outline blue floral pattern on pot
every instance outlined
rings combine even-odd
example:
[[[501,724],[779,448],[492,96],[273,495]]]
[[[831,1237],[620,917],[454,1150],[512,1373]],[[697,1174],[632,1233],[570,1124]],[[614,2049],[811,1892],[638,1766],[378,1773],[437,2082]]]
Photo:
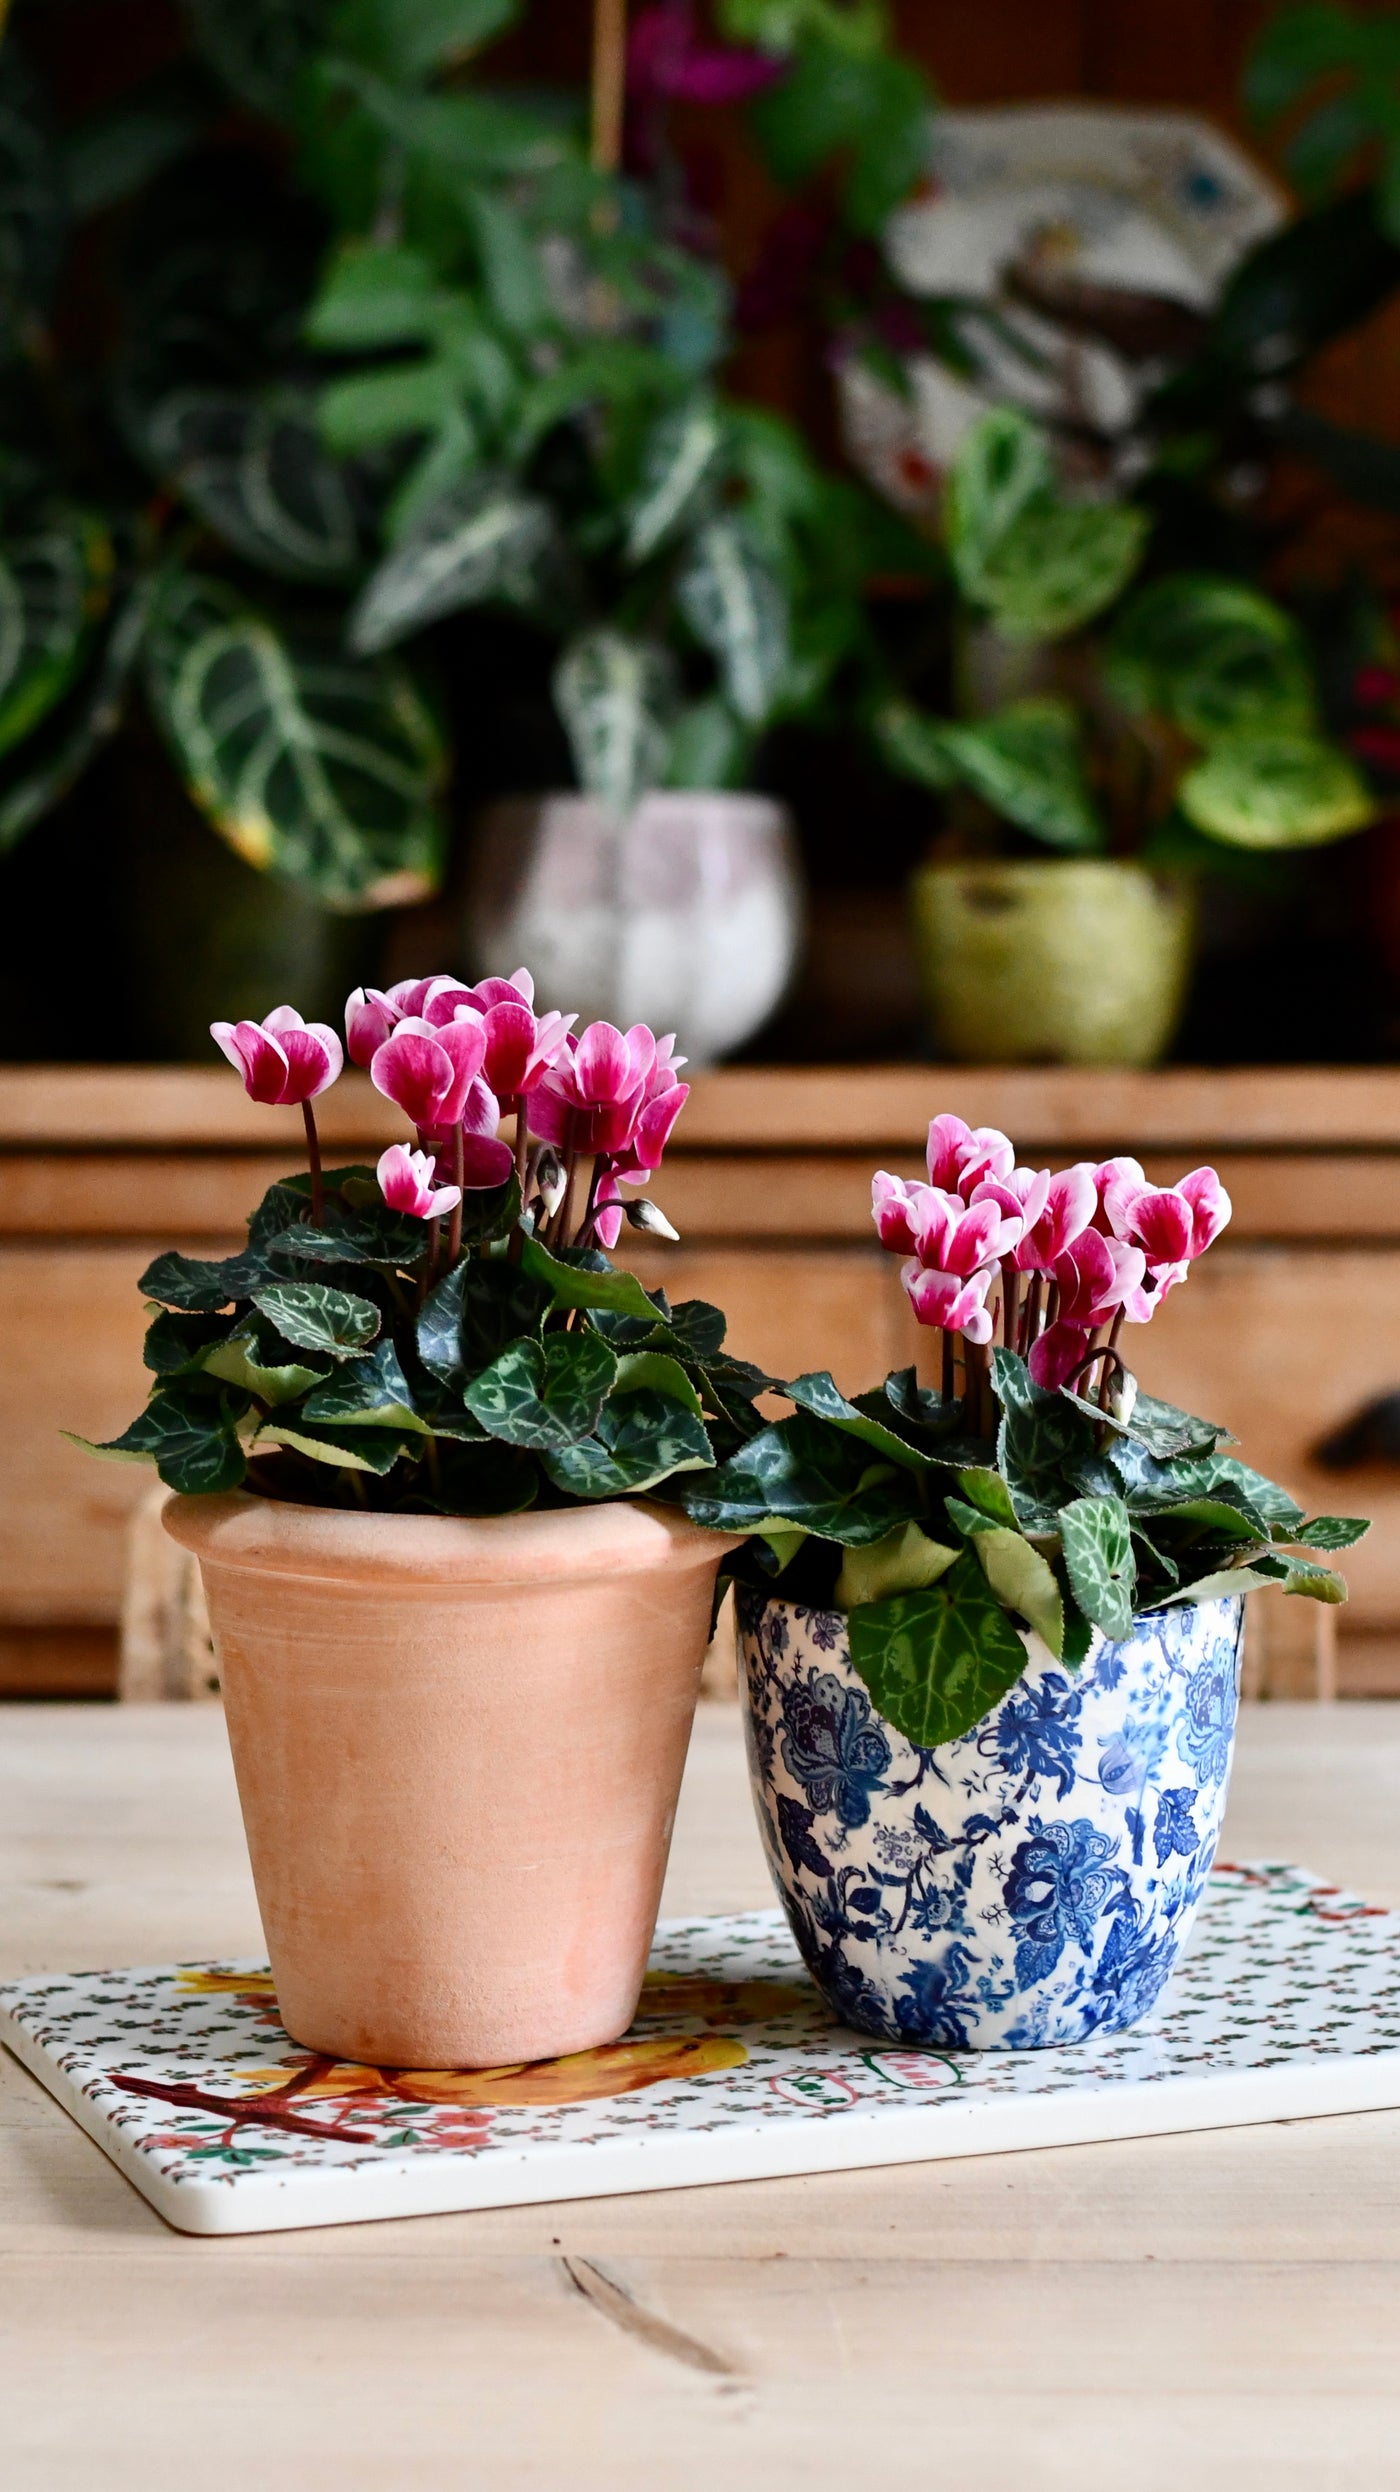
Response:
[[[1172,1971],[1204,1891],[1217,1843],[1233,1755],[1244,1603],[1235,1596],[1141,1618],[1123,1643],[1096,1641],[1080,1671],[1069,1670],[1027,1633],[1027,1669],[999,1707],[966,1734],[934,1750],[915,1747],[879,1713],[850,1661],[845,1616],[740,1591],[740,1646],[748,1693],[747,1734],[756,1810],[774,1880],[804,1960],[833,2008],[853,2028],[888,2040],[975,2049],[1016,2049],[1069,2043],[1131,2026],[1150,2012]]]

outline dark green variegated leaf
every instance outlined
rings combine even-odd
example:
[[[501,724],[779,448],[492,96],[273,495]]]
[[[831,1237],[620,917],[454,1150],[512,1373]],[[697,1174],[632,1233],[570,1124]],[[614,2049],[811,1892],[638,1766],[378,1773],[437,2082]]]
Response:
[[[204,1313],[165,1312],[156,1315],[148,1327],[143,1348],[143,1364],[159,1376],[174,1376],[198,1368],[203,1353],[224,1337],[228,1329],[227,1316]]]
[[[716,660],[726,697],[741,719],[759,726],[771,715],[790,665],[789,622],[785,589],[766,554],[741,519],[717,519],[699,531],[676,585],[677,602],[694,635]]]
[[[627,509],[626,559],[635,564],[645,561],[692,520],[714,479],[723,442],[723,427],[717,401],[706,392],[662,412],[653,426],[643,447],[639,485]]]
[[[551,1253],[538,1238],[527,1236],[523,1244],[520,1270],[547,1289],[555,1306],[593,1310],[645,1320],[652,1329],[657,1324],[657,1310],[633,1274],[612,1269],[601,1256],[596,1263],[564,1261]]]
[[[894,770],[935,791],[944,792],[957,784],[960,772],[947,743],[947,723],[926,716],[908,702],[892,700],[881,707],[874,720],[876,737],[883,754]]]
[[[1167,1514],[1202,1500],[1220,1498],[1256,1524],[1265,1538],[1272,1530],[1291,1537],[1292,1528],[1302,1522],[1305,1512],[1285,1491],[1230,1455],[1217,1453],[1159,1461],[1136,1441],[1120,1438],[1110,1442],[1105,1455],[1133,1515]]]
[[[286,1419],[274,1416],[260,1425],[251,1447],[254,1457],[274,1447],[285,1447],[328,1467],[385,1476],[407,1450],[417,1455],[419,1448],[415,1440],[393,1427],[318,1426],[304,1419],[299,1408]]]
[[[1235,733],[1213,744],[1180,782],[1176,801],[1194,827],[1230,845],[1267,850],[1320,845],[1352,834],[1375,818],[1378,806],[1347,752],[1317,733],[1260,729]]]
[[[769,1520],[798,1524],[808,1531],[852,1547],[876,1541],[920,1510],[919,1485],[908,1469],[872,1459],[872,1449],[802,1412],[763,1430],[706,1480],[688,1485],[683,1502],[696,1521],[717,1530],[753,1531]]]
[[[676,701],[672,659],[660,643],[635,639],[605,626],[586,631],[567,645],[553,676],[554,697],[570,743],[580,784],[622,816],[628,816],[643,795],[666,781],[670,744],[669,725]]]
[[[598,1499],[641,1493],[679,1472],[709,1470],[714,1455],[704,1426],[691,1411],[668,1396],[643,1389],[615,1395],[601,1411],[595,1434],[584,1441],[543,1453],[543,1466],[555,1486],[577,1497]]]
[[[146,450],[157,471],[228,547],[263,570],[291,580],[341,582],[356,572],[362,553],[360,512],[353,478],[324,448],[313,401],[286,388],[261,394],[202,388],[176,391],[153,408],[146,421]]]
[[[326,386],[318,402],[318,428],[329,450],[342,457],[363,454],[390,446],[406,436],[440,432],[460,421],[461,383],[449,363],[435,354],[341,377]]]
[[[983,1719],[1026,1670],[1026,1647],[969,1551],[935,1585],[854,1609],[849,1618],[851,1660],[881,1713],[915,1745],[931,1749],[957,1737]]]
[[[463,1398],[469,1411],[493,1437],[511,1444],[542,1451],[563,1448],[591,1435],[618,1374],[618,1362],[604,1340],[588,1328],[576,1332],[549,1334],[542,1342],[529,1337],[509,1344],[489,1366],[466,1383]]]
[[[983,417],[964,438],[952,466],[947,497],[947,542],[955,573],[965,596],[990,611],[999,628],[1010,638],[1055,638],[1082,627],[1121,593],[1141,557],[1149,524],[1146,515],[1130,505],[1066,502],[1057,499],[1047,444],[1027,419],[1005,408]]]
[[[380,1312],[368,1299],[314,1282],[283,1281],[267,1283],[253,1292],[253,1302],[285,1339],[300,1348],[328,1354],[337,1360],[351,1359],[374,1339],[380,1329]]]
[[[537,600],[543,559],[558,546],[555,522],[547,502],[522,490],[506,474],[488,471],[461,482],[422,510],[371,575],[350,615],[349,644],[363,656],[386,648],[448,613],[492,601],[525,607]]]
[[[1049,696],[1014,701],[983,720],[943,727],[942,741],[955,776],[1000,815],[1053,847],[1073,852],[1094,853],[1106,846],[1106,829],[1086,778],[1079,715],[1070,702]]]
[[[165,1306],[191,1312],[214,1312],[250,1298],[266,1274],[262,1259],[258,1254],[237,1255],[213,1262],[168,1251],[156,1257],[143,1273],[138,1284],[143,1295]]]
[[[101,522],[76,509],[54,505],[13,528],[0,543],[0,755],[21,742],[56,705],[76,679],[108,600],[114,560],[111,539]]]
[[[444,844],[440,792],[446,763],[441,739],[410,677],[390,659],[350,659],[330,638],[289,633],[219,580],[179,572],[162,589],[148,640],[148,685],[157,717],[192,795],[230,845],[250,863],[304,884],[331,907],[354,910],[400,905],[435,888]]]
[[[678,790],[725,790],[743,786],[754,743],[753,731],[737,720],[720,695],[716,694],[683,705],[675,716],[665,785]]]
[[[253,1319],[214,1345],[200,1362],[203,1373],[228,1383],[271,1408],[293,1400],[320,1382],[326,1373],[325,1367],[279,1361],[269,1350],[263,1331]]]
[[[1122,1416],[1100,1410],[1098,1404],[1062,1386],[1061,1391],[1076,1409],[1113,1433],[1129,1437],[1157,1458],[1167,1459],[1180,1454],[1212,1453],[1219,1444],[1233,1442],[1228,1431],[1214,1423],[1196,1418],[1163,1401],[1139,1391],[1130,1412]]]
[[[350,1214],[333,1226],[315,1227],[308,1223],[288,1227],[267,1243],[269,1261],[285,1266],[305,1264],[363,1266],[384,1270],[412,1269],[422,1260],[429,1242],[425,1223],[388,1212],[382,1219],[359,1219]]]
[[[999,1463],[1020,1528],[1038,1533],[1058,1529],[1058,1510],[1075,1485],[1072,1467],[1077,1457],[1093,1452],[1093,1430],[1063,1396],[1035,1385],[1023,1359],[1001,1348],[994,1352],[995,1390],[1003,1411],[998,1440]]]
[[[44,717],[38,729],[16,748],[9,767],[0,777],[0,854],[10,847],[70,791],[98,750],[120,725],[129,681],[141,646],[154,593],[152,581],[139,582],[111,614],[108,625],[75,682]]]
[[[940,1457],[913,1444],[880,1421],[871,1417],[841,1396],[829,1373],[822,1371],[802,1375],[779,1389],[801,1409],[868,1445],[877,1452],[914,1471],[928,1470]]]
[[[393,1340],[384,1336],[367,1353],[343,1361],[337,1373],[309,1394],[303,1406],[303,1417],[319,1424],[330,1423],[340,1427],[395,1426],[404,1430],[426,1432],[427,1422],[419,1416]]]
[[[516,1264],[471,1258],[456,1265],[428,1296],[417,1320],[417,1349],[424,1366],[454,1393],[460,1394],[468,1380],[522,1334],[538,1334],[543,1316],[552,1304],[547,1288]]]
[[[625,1352],[618,1358],[614,1395],[619,1396],[642,1391],[683,1404],[703,1424],[704,1412],[700,1397],[690,1376],[678,1359],[660,1350]]]
[[[1134,595],[1116,622],[1105,656],[1106,679],[1118,700],[1131,711],[1164,713],[1195,741],[1207,744],[1234,730],[1257,725],[1307,730],[1315,719],[1316,695],[1299,628],[1283,609],[1244,582],[1208,573],[1171,573]]]
[[[1313,1519],[1292,1535],[1295,1545],[1313,1549],[1330,1550],[1344,1549],[1357,1543],[1371,1528],[1370,1519],[1325,1516]]]
[[[230,1398],[174,1383],[157,1390],[139,1417],[115,1440],[96,1446],[77,1436],[70,1440],[95,1452],[119,1458],[153,1460],[163,1484],[182,1494],[222,1493],[239,1486],[246,1473],[246,1458],[235,1432],[237,1406]]]
[[[1348,1599],[1345,1580],[1331,1570],[1281,1551],[1250,1555],[1247,1563],[1224,1566],[1169,1593],[1163,1606],[1194,1604],[1264,1588],[1279,1588],[1286,1593],[1318,1600],[1329,1605],[1340,1605]]]
[[[1086,1617],[1112,1641],[1121,1641],[1131,1633],[1136,1576],[1129,1515],[1121,1501],[1106,1496],[1075,1499],[1062,1508],[1058,1518],[1066,1569],[1075,1600]]]

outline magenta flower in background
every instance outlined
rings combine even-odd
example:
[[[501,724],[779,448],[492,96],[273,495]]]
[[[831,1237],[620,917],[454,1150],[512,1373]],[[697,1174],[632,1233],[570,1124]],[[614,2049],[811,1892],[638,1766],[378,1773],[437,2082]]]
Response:
[[[340,1075],[344,1059],[341,1041],[328,1024],[307,1024],[292,1006],[279,1006],[260,1023],[244,1020],[235,1025],[221,1020],[210,1025],[210,1033],[226,1058],[240,1073],[249,1096],[261,1105],[305,1105],[326,1090]]]
[[[478,991],[477,1008],[482,1011],[485,1037],[484,1078],[494,1092],[511,1106],[532,1092],[564,1051],[576,1014],[565,1017],[554,1011],[537,1018],[528,1004],[514,1000],[483,1002]]]
[[[391,1210],[423,1219],[435,1218],[453,1211],[461,1202],[461,1191],[456,1185],[434,1189],[435,1162],[432,1154],[397,1143],[386,1149],[377,1163],[376,1175],[386,1203]]]
[[[959,1333],[975,1344],[986,1345],[992,1338],[993,1320],[985,1302],[994,1274],[986,1267],[965,1278],[943,1270],[926,1268],[911,1260],[903,1267],[901,1278],[919,1324],[949,1333]]]
[[[401,1020],[374,1053],[369,1069],[373,1085],[400,1107],[420,1132],[435,1132],[460,1123],[469,1091],[481,1069],[485,1053],[484,1024],[479,1013],[465,1011],[439,1028],[413,1015]]]
[[[386,993],[377,989],[360,987],[352,991],[345,1004],[346,1047],[351,1063],[366,1069],[379,1046],[383,1044],[401,1016]]]
[[[628,94],[638,101],[681,100],[722,107],[745,101],[785,74],[788,63],[756,50],[704,41],[698,34],[689,0],[661,0],[637,14],[629,35],[627,55]]]

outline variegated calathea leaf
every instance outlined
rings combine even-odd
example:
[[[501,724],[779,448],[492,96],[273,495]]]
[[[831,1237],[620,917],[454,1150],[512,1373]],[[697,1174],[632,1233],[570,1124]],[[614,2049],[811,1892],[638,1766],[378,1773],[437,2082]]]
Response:
[[[144,426],[148,455],[159,473],[231,549],[264,570],[291,580],[338,582],[354,574],[362,557],[361,515],[355,474],[332,456],[322,442],[314,400],[287,389],[260,395],[192,388],[171,393],[152,410]]]
[[[1087,779],[1078,717],[1070,702],[1050,695],[1014,701],[988,717],[969,722],[926,721],[905,704],[889,704],[880,721],[881,738],[892,759],[926,784],[941,786],[962,782],[1003,818],[1062,850],[1093,853],[1105,847],[1106,832]]]
[[[9,529],[0,541],[0,754],[7,751],[27,735],[63,696],[81,667],[94,630],[107,607],[114,566],[112,542],[102,521],[80,510],[54,503]]]
[[[665,782],[670,752],[670,723],[675,701],[674,671],[669,655],[661,645],[600,626],[581,634],[566,647],[553,676],[554,697],[569,739],[580,784],[622,816],[630,813],[645,792]]]
[[[779,696],[790,664],[788,599],[776,571],[740,519],[721,518],[700,530],[677,584],[677,601],[691,630],[716,661],[725,695],[740,717],[755,726],[764,723]]]
[[[1177,802],[1189,820],[1207,835],[1241,848],[1275,849],[1321,845],[1348,835],[1375,819],[1377,806],[1351,759],[1339,745],[1316,733],[1260,730],[1229,735],[1211,746],[1180,783]]]
[[[1242,581],[1206,573],[1175,573],[1134,594],[1115,624],[1105,655],[1105,676],[1113,693],[1130,711],[1164,713],[1194,740],[1207,744],[1235,730],[1259,726],[1304,731],[1313,725],[1317,700],[1298,625],[1281,608]]]
[[[0,771],[0,853],[15,843],[70,790],[102,743],[113,734],[122,717],[128,685],[139,656],[154,595],[154,582],[149,576],[137,582],[116,605],[88,652],[87,662],[65,692],[22,743],[14,747]]]
[[[433,891],[440,876],[445,841],[440,797],[445,771],[445,750],[433,720],[407,669],[386,658],[357,659],[345,654],[334,628],[289,630],[216,578],[180,572],[163,583],[147,645],[147,680],[152,706],[191,794],[223,837],[248,862],[306,886],[331,908],[351,911],[402,905]]]
[[[382,650],[450,612],[496,600],[522,608],[535,602],[547,558],[559,549],[553,512],[545,501],[520,489],[505,472],[485,471],[457,485],[424,508],[372,574],[354,608],[349,625],[350,646],[363,655]]]
[[[718,467],[724,429],[716,401],[704,394],[663,412],[651,429],[643,449],[640,480],[627,512],[626,555],[633,564],[645,561],[692,520]]]
[[[1140,561],[1150,524],[1146,514],[1126,504],[1063,501],[1056,492],[1048,447],[1035,427],[1014,411],[1003,409],[988,414],[968,433],[955,458],[947,498],[947,547],[960,588],[969,599],[988,610],[1008,638],[1056,639],[1083,626],[1120,594]]]

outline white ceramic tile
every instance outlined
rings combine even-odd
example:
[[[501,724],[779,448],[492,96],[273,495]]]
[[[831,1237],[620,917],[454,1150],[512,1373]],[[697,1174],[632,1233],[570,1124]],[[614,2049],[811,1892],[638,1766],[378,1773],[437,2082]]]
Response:
[[[993,2152],[1400,2106],[1400,1915],[1368,1905],[1289,1866],[1217,1868],[1187,1956],[1154,2016],[1133,2032],[1064,2049],[963,2055],[877,2045],[832,2024],[776,1911],[670,1922],[659,1928],[641,2014],[623,2043],[518,2071],[385,2073],[311,2058],[282,2032],[266,1965],[252,1962],[49,1976],[0,1988],[0,2036],[173,2226],[198,2234],[262,2231]]]

